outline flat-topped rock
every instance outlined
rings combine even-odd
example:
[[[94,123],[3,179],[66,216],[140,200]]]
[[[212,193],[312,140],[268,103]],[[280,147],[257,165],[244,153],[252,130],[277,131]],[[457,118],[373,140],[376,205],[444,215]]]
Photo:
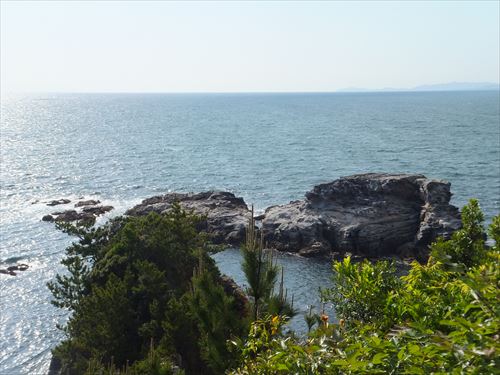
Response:
[[[144,200],[138,205],[128,210],[125,214],[131,216],[138,216],[145,215],[151,212],[163,213],[169,210],[175,202],[179,203],[181,207],[198,215],[204,216],[206,220],[202,224],[204,230],[210,234],[213,242],[219,244],[226,244],[239,245],[245,240],[245,229],[249,221],[251,213],[247,206],[242,198],[236,197],[233,193],[218,191],[210,191],[199,193],[170,193],[165,195],[152,197]]]
[[[344,177],[329,183],[318,185],[306,194],[306,199],[283,205],[269,207],[265,212],[262,225],[266,241],[270,247],[309,256],[351,252],[370,257],[390,255],[425,257],[428,245],[440,236],[447,238],[461,226],[460,215],[457,208],[449,204],[450,196],[450,184],[444,181],[430,179],[418,174],[385,174],[371,173]]]

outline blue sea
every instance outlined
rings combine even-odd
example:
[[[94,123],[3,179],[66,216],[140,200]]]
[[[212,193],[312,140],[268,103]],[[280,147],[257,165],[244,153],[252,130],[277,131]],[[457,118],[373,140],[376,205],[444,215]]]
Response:
[[[175,191],[183,192],[219,189],[233,192],[261,211],[267,206],[301,198],[313,185],[333,180],[341,176],[365,172],[397,172],[420,173],[452,182],[453,204],[461,206],[471,197],[478,197],[488,222],[500,209],[500,97],[498,91],[472,92],[442,92],[295,94],[59,94],[3,95],[1,103],[0,150],[0,269],[21,261],[31,267],[17,276],[0,275],[0,374],[44,374],[48,368],[51,350],[64,336],[55,326],[65,321],[67,314],[51,305],[46,283],[64,269],[59,263],[71,239],[40,218],[54,210],[43,203],[51,199],[68,198],[73,202],[61,208],[68,208],[81,197],[98,199],[115,207],[101,222],[150,196]],[[295,307],[304,312],[309,304],[318,305],[317,287],[330,285],[330,266],[324,262],[283,255],[286,283],[295,300]],[[238,250],[232,249],[216,255],[221,270],[242,283]],[[300,330],[300,317],[295,323]]]

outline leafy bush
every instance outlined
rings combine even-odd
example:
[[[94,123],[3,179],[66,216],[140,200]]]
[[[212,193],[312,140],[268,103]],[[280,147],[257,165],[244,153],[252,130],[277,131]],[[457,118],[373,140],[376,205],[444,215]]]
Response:
[[[462,209],[462,220],[463,228],[453,233],[452,238],[447,241],[440,239],[433,245],[431,253],[432,257],[444,264],[451,266],[460,266],[468,268],[483,262],[487,252],[487,248],[484,243],[486,238],[483,225],[484,217],[481,211],[477,200],[473,199]]]
[[[400,287],[401,281],[396,275],[394,265],[387,261],[381,261],[374,263],[365,260],[360,263],[352,263],[350,257],[346,257],[343,261],[333,263],[333,287],[327,290],[322,291],[323,299],[331,301],[335,305],[337,316],[347,321],[357,321],[366,323],[379,320],[383,318],[386,311],[386,306],[388,298],[391,292]]]
[[[386,263],[371,264],[367,262],[352,264],[350,259],[334,263],[334,279],[338,284],[324,294],[334,302],[338,314],[342,318],[338,324],[329,325],[325,323],[303,340],[281,333],[282,320],[270,317],[254,323],[247,341],[242,346],[242,363],[232,374],[429,374],[433,373],[480,374],[499,374],[500,290],[500,216],[493,219],[488,232],[495,242],[491,247],[486,245],[481,213],[477,201],[472,200],[462,211],[464,226],[448,241],[440,240],[431,247],[431,256],[425,266],[414,262],[408,275],[397,279],[390,265]]]

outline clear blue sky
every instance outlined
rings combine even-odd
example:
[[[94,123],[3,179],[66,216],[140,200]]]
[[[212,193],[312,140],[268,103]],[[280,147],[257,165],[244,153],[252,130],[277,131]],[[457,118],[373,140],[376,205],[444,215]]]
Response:
[[[331,91],[347,87],[381,88],[386,87],[410,87],[418,85],[456,81],[460,82],[499,81],[499,1],[454,2],[450,1],[430,2],[206,2],[99,2],[95,1],[73,2],[26,2],[1,0],[1,91],[148,92],[301,91]]]

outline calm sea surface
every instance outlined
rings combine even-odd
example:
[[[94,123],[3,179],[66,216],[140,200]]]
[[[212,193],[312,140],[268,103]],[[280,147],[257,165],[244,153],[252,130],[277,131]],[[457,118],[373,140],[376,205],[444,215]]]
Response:
[[[145,197],[172,191],[200,191],[215,189],[232,191],[261,210],[267,206],[301,198],[313,185],[359,172],[413,172],[451,181],[455,205],[462,205],[471,197],[478,197],[488,220],[500,210],[500,100],[498,91],[486,92],[328,94],[233,94],[191,95],[87,94],[4,96],[1,103],[0,226],[0,269],[19,262],[29,263],[30,269],[15,276],[0,275],[0,374],[46,373],[50,359],[50,351],[63,336],[55,327],[66,320],[66,314],[50,305],[50,294],[45,284],[64,269],[59,263],[71,239],[55,230],[53,224],[39,221],[43,215],[55,211],[41,202],[59,198],[96,198],[116,208],[112,215],[119,214]],[[317,287],[329,285],[329,264],[283,255],[286,282],[295,299],[295,306],[304,312],[309,304],[317,304]],[[221,270],[242,282],[237,249],[215,255]],[[300,318],[293,323],[300,329]]]

